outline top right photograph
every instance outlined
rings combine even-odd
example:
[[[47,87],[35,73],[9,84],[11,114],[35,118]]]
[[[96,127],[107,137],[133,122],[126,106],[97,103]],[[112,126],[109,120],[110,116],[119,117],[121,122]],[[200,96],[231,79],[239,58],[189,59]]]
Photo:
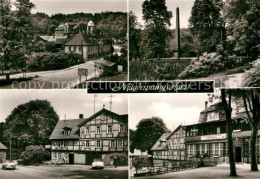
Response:
[[[260,87],[260,1],[258,0],[129,0],[129,77],[130,81],[142,81],[147,80],[151,81],[162,80],[215,80],[215,87]]]

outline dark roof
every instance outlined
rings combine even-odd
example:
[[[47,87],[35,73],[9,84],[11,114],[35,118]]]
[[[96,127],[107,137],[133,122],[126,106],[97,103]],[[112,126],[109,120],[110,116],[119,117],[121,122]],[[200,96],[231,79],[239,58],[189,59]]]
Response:
[[[6,147],[5,147],[0,141],[0,150],[6,150],[8,148]]]
[[[98,45],[98,44],[93,36],[93,39],[92,36],[86,34],[82,34],[82,32],[79,32],[78,34],[74,36],[71,40],[68,41],[65,45],[69,46],[70,45],[74,45],[72,46],[76,45],[78,46],[82,45],[84,46],[93,45]]]
[[[151,149],[152,151],[156,151],[159,150],[157,151],[166,150],[168,149],[167,140],[168,136],[172,133],[166,133],[162,134],[162,135],[157,141]],[[161,145],[161,141],[165,141],[166,142],[165,145]]]
[[[116,63],[109,61],[105,60],[102,58],[100,59],[94,61],[94,62],[102,65],[105,66],[111,67],[115,65]]]
[[[217,103],[216,103],[205,109],[206,110],[201,111],[201,113],[204,113],[214,111],[217,109],[217,104],[218,106],[221,102]]]
[[[67,43],[68,40],[66,39],[56,39],[55,44],[58,44],[56,45],[61,44],[62,45]]]
[[[165,139],[167,140],[176,132],[182,127],[184,126],[180,125],[174,130],[174,131],[169,134],[171,135],[167,135],[169,136]]]
[[[79,137],[79,135],[75,133],[79,130],[78,124],[85,120],[84,118],[82,119],[78,119],[62,120],[58,121],[58,122],[53,131],[49,139],[51,140],[56,139],[78,139]],[[67,129],[71,128],[71,131],[69,135],[63,135],[62,133],[64,130],[64,128]]]
[[[127,125],[128,123],[128,116],[127,114],[121,115],[115,113],[104,108],[102,109],[96,113],[91,116],[80,123],[78,125],[79,127],[86,123],[86,122],[90,121],[97,116],[104,112],[107,113],[118,116],[120,116],[120,118],[118,120],[123,123]]]

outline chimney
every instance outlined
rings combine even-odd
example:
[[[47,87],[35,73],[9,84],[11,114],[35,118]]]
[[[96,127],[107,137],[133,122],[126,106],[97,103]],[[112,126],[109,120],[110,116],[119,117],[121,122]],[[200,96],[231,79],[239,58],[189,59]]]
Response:
[[[83,114],[79,114],[79,119],[83,119],[84,115]]]
[[[209,108],[208,107],[208,101],[205,101],[205,109]]]
[[[105,109],[105,105],[103,105],[103,109]]]

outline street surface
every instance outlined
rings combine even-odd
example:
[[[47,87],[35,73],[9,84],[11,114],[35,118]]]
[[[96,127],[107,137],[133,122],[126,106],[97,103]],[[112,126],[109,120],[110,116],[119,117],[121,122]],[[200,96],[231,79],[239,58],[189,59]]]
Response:
[[[94,170],[90,167],[92,166],[80,165],[63,165],[59,166],[47,165],[44,165],[40,166],[17,166],[17,170],[2,170],[1,166],[0,168],[0,179],[42,179],[57,178],[61,179],[78,178],[91,179],[95,178],[116,179],[124,179],[128,177],[128,167],[116,167],[118,168],[110,167],[106,167],[102,170]]]
[[[28,88],[32,89],[36,88],[37,89],[43,89],[47,88],[54,89],[67,88],[71,88],[75,86],[80,83],[78,73],[78,68],[83,68],[88,69],[88,79],[96,77],[98,77],[98,72],[95,73],[94,61],[88,61],[83,64],[78,65],[70,67],[66,69],[57,70],[49,71],[44,71],[27,73],[26,76],[29,77],[33,77],[33,80],[19,84],[14,82],[13,85],[5,86],[1,87],[4,88],[10,88],[21,89],[25,88],[28,89]],[[10,76],[11,80],[13,78],[17,78],[22,77],[22,73],[18,73],[20,74],[15,74]],[[0,79],[4,79],[6,77],[1,75]],[[85,78],[86,77],[82,77],[82,82]]]
[[[23,82],[17,83],[19,82],[14,82],[10,85],[2,86],[0,86],[0,88],[19,89],[55,89],[72,88],[80,84],[80,80],[78,74],[78,68],[81,68],[88,69],[88,75],[87,79],[95,78],[95,77],[99,77],[98,71],[95,71],[95,60],[91,61],[88,61],[82,64],[73,66],[66,69],[48,71],[32,72],[26,73],[26,77],[30,77],[34,78],[30,81]],[[117,45],[114,45],[114,54],[116,54],[121,55],[120,51],[123,48]],[[10,79],[15,79],[24,77],[22,73],[18,73],[20,74],[16,74],[10,75]],[[82,76],[81,81],[82,83],[87,78],[83,77]],[[0,76],[0,79],[5,79],[5,76]]]
[[[187,170],[182,171],[172,172],[164,174],[146,177],[132,177],[130,178],[135,178],[142,179],[140,178],[158,179],[162,179],[167,178],[172,179],[176,178],[176,179],[180,178],[191,179],[199,179],[203,178],[214,179],[223,179],[233,179],[237,177],[230,177],[229,175],[230,171],[229,168],[229,164],[221,164],[213,167],[204,167]],[[236,164],[236,168],[238,176],[237,178],[248,178],[246,179],[260,178],[260,172],[251,172],[250,169],[250,164]],[[257,166],[260,168],[260,165]]]

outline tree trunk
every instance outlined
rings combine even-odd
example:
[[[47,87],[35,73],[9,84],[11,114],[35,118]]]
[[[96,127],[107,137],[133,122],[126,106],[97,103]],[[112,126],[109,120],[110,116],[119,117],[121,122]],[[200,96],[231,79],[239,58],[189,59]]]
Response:
[[[251,171],[258,171],[258,167],[256,155],[256,145],[257,139],[258,127],[259,123],[255,124],[253,124],[252,127],[251,141],[250,146],[251,152],[250,150],[251,154]]]
[[[228,143],[229,158],[230,166],[230,176],[237,176],[235,162],[234,156],[233,145],[232,133],[233,131],[231,117],[231,112],[228,116],[226,113],[227,123],[227,127]]]
[[[228,139],[228,149],[229,153],[230,171],[230,176],[237,176],[235,163],[233,147],[233,143],[232,134],[233,130],[231,114],[232,114],[231,101],[231,92],[229,89],[229,105],[227,102],[226,97],[226,93],[225,89],[222,89],[221,92],[222,105],[223,105],[226,117],[226,123]]]

